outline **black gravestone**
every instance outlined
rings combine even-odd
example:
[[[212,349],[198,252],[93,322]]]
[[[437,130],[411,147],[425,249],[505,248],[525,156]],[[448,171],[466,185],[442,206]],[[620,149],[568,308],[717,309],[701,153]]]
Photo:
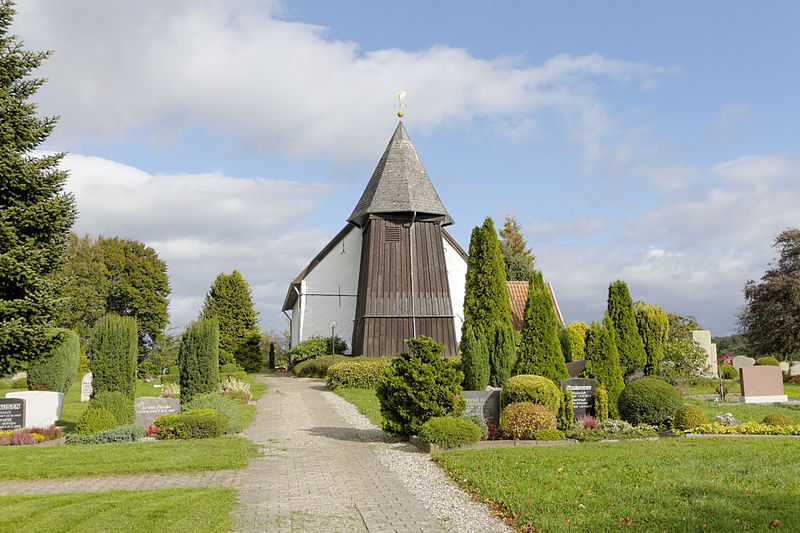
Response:
[[[562,388],[572,392],[573,412],[575,418],[586,415],[590,415],[594,416],[594,402],[596,387],[596,380],[583,378],[573,378],[560,381]]]
[[[25,400],[14,398],[4,398],[0,400],[0,431],[11,431],[23,428],[25,427]]]
[[[466,401],[467,406],[464,415],[465,417],[478,416],[485,420],[487,426],[495,426],[499,425],[500,408],[500,390],[492,390],[490,391],[463,391],[462,395]]]

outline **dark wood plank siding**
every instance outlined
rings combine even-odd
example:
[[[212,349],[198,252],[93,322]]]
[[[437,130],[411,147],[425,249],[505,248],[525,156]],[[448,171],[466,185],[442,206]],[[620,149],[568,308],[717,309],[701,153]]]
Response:
[[[408,351],[404,340],[414,336],[414,322],[411,317],[416,317],[416,335],[428,335],[445,346],[445,355],[457,354],[454,325],[443,245],[440,219],[417,220],[413,226],[414,250],[411,254],[411,216],[381,216],[371,215],[364,228],[352,352],[356,355],[383,356]],[[413,294],[411,268],[414,269]]]

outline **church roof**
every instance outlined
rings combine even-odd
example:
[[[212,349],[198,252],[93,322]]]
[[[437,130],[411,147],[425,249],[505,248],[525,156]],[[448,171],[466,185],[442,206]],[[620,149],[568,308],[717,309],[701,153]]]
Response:
[[[442,226],[452,224],[453,220],[447,212],[431,182],[401,121],[398,125],[369,182],[348,221],[361,228],[370,214],[402,212],[445,216]]]
[[[529,281],[507,281],[507,286],[511,308],[513,328],[519,332],[522,328],[524,311],[528,295]],[[545,282],[545,286],[551,298],[558,322],[563,325],[564,321],[552,287],[549,282]]]

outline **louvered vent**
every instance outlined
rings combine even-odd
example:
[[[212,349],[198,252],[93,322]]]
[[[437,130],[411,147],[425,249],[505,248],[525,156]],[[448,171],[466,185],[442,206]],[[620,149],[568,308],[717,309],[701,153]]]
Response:
[[[385,242],[400,242],[400,227],[385,227]]]

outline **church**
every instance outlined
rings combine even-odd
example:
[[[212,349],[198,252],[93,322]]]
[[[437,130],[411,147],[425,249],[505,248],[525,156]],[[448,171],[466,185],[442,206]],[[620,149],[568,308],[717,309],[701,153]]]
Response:
[[[343,228],[291,282],[282,308],[290,322],[292,346],[312,336],[330,336],[332,324],[337,335],[346,341],[353,355],[386,356],[408,351],[405,339],[426,335],[444,345],[444,355],[457,355],[462,323],[467,254],[444,228],[454,222],[441,201],[401,121],[394,132],[365,189]]]

